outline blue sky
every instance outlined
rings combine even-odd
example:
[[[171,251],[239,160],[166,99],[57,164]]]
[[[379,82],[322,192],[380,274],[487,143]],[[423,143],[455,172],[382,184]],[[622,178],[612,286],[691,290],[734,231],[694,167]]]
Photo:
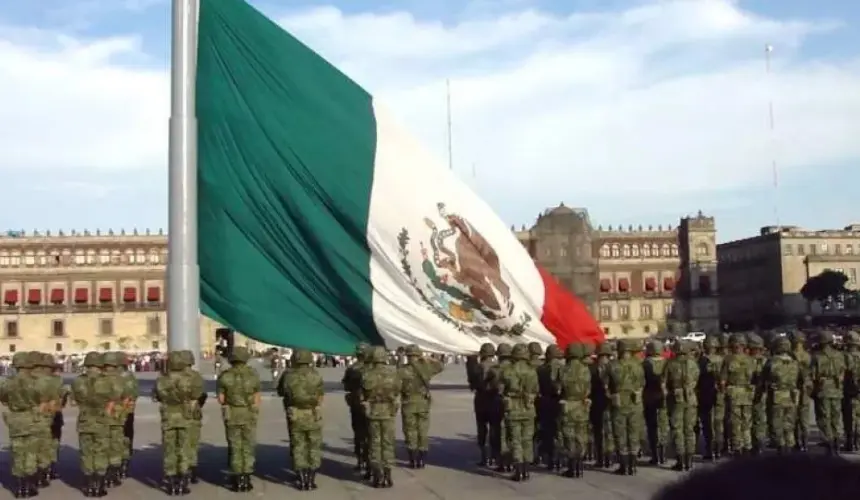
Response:
[[[560,203],[588,208],[595,224],[676,224],[679,217],[700,210],[717,217],[721,241],[746,236],[775,221],[774,200],[778,199],[779,222],[813,228],[840,227],[860,219],[854,200],[860,180],[860,64],[859,3],[831,0],[657,2],[608,0],[554,1],[544,0],[302,1],[254,3],[378,95],[433,152],[445,158],[445,78],[452,79],[455,170],[511,224],[530,224],[541,209]],[[8,2],[0,7],[0,89],[7,103],[0,110],[0,197],[6,210],[0,211],[0,229],[166,228],[166,143],[169,0],[41,0],[37,2]],[[765,74],[763,46],[773,43],[772,74]],[[777,124],[772,135],[767,126],[767,102],[773,100]],[[779,190],[772,187],[771,160],[779,164]]]

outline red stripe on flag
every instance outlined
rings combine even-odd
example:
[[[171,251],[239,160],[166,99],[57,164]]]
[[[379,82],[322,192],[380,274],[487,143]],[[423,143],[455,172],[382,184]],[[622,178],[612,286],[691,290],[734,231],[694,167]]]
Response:
[[[586,343],[595,345],[604,342],[603,330],[591,314],[588,308],[576,297],[559,284],[553,276],[541,267],[537,266],[543,281],[545,293],[541,322],[555,337],[559,347],[563,349],[570,343]]]

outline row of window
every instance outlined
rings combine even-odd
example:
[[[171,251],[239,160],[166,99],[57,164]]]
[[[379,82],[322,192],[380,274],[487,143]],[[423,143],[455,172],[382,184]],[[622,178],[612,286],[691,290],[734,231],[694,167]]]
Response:
[[[19,296],[19,289],[6,289],[3,293],[3,304],[7,306],[15,306],[20,305],[23,299],[24,304],[32,306],[47,305],[63,305],[68,304],[67,289],[58,287],[49,289],[47,295],[43,295],[43,288],[30,288],[25,291],[24,297]],[[96,302],[102,304],[115,303],[114,287],[100,287],[94,297],[91,289],[87,287],[76,287],[71,297],[73,304],[84,305]],[[162,292],[160,287],[156,286],[147,287],[145,294],[142,298],[144,302],[155,304],[162,302]],[[123,303],[139,303],[138,287],[123,287],[121,298]]]
[[[24,332],[20,331],[18,320],[7,320],[4,323],[3,335],[8,338],[20,338]],[[102,318],[98,320],[98,336],[111,336],[115,335],[113,318]],[[65,337],[67,334],[65,321],[61,319],[56,319],[51,321],[50,328],[50,332],[41,332],[48,333],[53,337]],[[162,324],[160,316],[150,316],[147,320],[147,335],[160,335],[162,332]]]
[[[108,351],[112,350],[112,343],[108,341],[99,343],[97,347],[104,351]],[[58,353],[62,353],[66,352],[64,344],[60,342],[55,343],[54,350]],[[160,351],[160,342],[157,340],[152,340],[150,346],[153,351]],[[8,345],[8,351],[11,355],[18,351],[16,344],[12,343]]]
[[[620,278],[614,281],[610,278],[600,278],[600,293],[629,293],[631,290],[631,284],[629,278]],[[652,276],[644,278],[643,288],[645,292],[658,292],[659,290],[657,278]],[[672,277],[664,277],[662,284],[662,291],[670,292],[675,289],[675,279]]]
[[[654,319],[654,308],[652,304],[641,304],[639,310],[638,318],[631,315],[631,308],[627,305],[618,305],[616,314],[616,308],[611,305],[600,305],[600,319],[604,321],[621,320],[632,320],[641,319],[645,320]],[[663,305],[664,311],[664,317],[671,317],[673,310],[673,303],[667,303]]]
[[[656,244],[615,244],[605,244],[601,246],[599,253],[600,257],[605,258],[637,258],[641,257],[645,258],[656,257],[679,257],[679,248],[677,244],[671,244],[665,243],[661,245]],[[705,252],[699,256],[708,256],[708,246],[703,244],[697,247],[697,253],[701,251]]]
[[[854,255],[854,244],[836,244],[830,245],[827,243],[821,243],[819,244],[787,244],[783,246],[783,254],[786,256],[798,255],[796,256],[813,255]]]
[[[124,265],[128,264],[135,265],[158,265],[166,262],[166,253],[160,249],[129,249],[124,251],[116,250],[79,250],[63,249],[65,250],[39,251],[0,251],[0,267],[25,267],[40,266],[44,267],[102,265]]]

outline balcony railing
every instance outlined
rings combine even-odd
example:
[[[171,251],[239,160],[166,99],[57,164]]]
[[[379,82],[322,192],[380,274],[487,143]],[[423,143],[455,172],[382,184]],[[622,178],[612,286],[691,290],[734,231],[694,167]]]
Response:
[[[25,304],[19,304],[13,305],[3,304],[0,308],[0,314],[10,315],[27,314],[85,313],[106,312],[159,311],[164,310],[167,305],[163,302],[139,302],[120,303],[108,302],[110,303],[80,304],[82,303],[59,304],[41,304],[37,305]]]

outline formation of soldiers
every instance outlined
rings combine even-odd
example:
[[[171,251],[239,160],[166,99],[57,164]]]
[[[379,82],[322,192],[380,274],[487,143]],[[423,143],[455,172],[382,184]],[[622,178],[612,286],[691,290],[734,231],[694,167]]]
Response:
[[[708,336],[702,344],[680,339],[669,346],[673,354],[667,359],[660,341],[647,341],[642,358],[642,341],[629,339],[597,345],[571,344],[562,352],[556,345],[543,350],[539,344],[485,344],[466,367],[473,395],[481,466],[495,466],[499,472],[512,472],[514,481],[529,480],[529,465],[544,465],[571,478],[582,477],[585,461],[593,461],[596,468],[609,468],[618,463],[617,474],[634,476],[644,447],[650,452],[650,465],[663,465],[669,452],[675,455],[674,471],[691,470],[694,456],[703,444],[703,458],[714,462],[724,455],[739,456],[757,454],[772,446],[780,453],[807,452],[810,416],[814,412],[828,454],[860,450],[860,333],[847,334],[843,352],[836,348],[831,331],[821,331],[810,343],[802,331],[765,341],[760,335],[739,333]]]

